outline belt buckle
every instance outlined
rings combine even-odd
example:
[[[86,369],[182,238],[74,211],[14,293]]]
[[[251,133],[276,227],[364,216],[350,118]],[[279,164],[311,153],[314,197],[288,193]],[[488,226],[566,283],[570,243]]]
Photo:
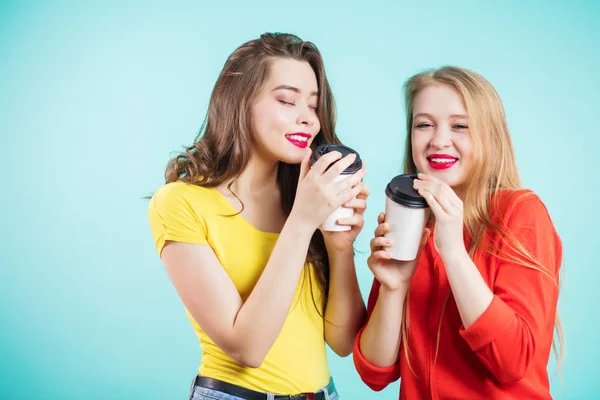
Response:
[[[314,393],[301,393],[302,397],[307,400],[315,400],[315,396]]]

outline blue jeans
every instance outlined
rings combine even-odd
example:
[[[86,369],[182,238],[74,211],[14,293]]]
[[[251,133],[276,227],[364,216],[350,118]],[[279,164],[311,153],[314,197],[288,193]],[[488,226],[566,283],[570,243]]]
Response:
[[[246,400],[246,399],[218,391],[198,386],[192,386],[190,394],[189,400]],[[329,384],[318,390],[325,394],[325,400],[338,400],[339,396],[332,379]],[[271,393],[266,393],[267,399],[272,400],[275,394]]]

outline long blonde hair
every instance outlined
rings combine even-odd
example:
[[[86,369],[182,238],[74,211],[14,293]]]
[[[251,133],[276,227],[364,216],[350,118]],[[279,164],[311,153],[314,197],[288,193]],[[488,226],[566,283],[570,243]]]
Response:
[[[477,249],[498,257],[541,272],[554,283],[559,291],[559,275],[547,266],[542,265],[505,227],[499,225],[492,220],[492,207],[491,200],[495,194],[503,190],[516,190],[522,188],[512,144],[501,99],[492,85],[482,76],[472,71],[460,67],[446,66],[439,69],[429,70],[412,76],[404,85],[404,98],[406,109],[406,126],[407,130],[404,161],[404,173],[416,173],[417,169],[412,156],[412,143],[413,109],[415,97],[423,88],[433,85],[448,85],[461,95],[469,116],[469,128],[474,150],[474,167],[466,181],[463,193],[464,215],[464,226],[470,238],[468,253],[472,257]],[[482,239],[486,230],[490,228],[507,239],[507,246],[510,251],[505,254],[495,254],[492,249],[483,247]],[[564,335],[558,311],[555,320],[555,336],[552,347],[557,360],[559,371],[564,357]],[[409,367],[412,371],[408,344],[409,324],[410,317],[407,297],[404,307],[402,330],[403,345]],[[442,317],[450,296],[449,294],[444,303],[438,329],[435,358],[437,359],[440,339]]]

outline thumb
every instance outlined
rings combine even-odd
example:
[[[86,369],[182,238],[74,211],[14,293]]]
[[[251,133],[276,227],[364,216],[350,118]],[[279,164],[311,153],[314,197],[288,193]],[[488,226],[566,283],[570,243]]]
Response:
[[[299,181],[303,180],[306,175],[310,172],[311,164],[310,166],[310,161],[312,153],[312,150],[308,147],[305,152],[305,154],[301,162]]]

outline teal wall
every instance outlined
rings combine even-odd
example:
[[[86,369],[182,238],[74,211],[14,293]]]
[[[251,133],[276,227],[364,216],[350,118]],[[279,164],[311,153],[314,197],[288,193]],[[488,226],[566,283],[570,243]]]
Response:
[[[367,182],[373,191],[366,216],[368,222],[358,241],[357,267],[362,291],[366,297],[372,278],[365,261],[377,213],[384,208],[384,184],[400,170],[404,131],[401,96],[402,81],[423,68],[454,64],[473,69],[488,78],[503,97],[523,180],[545,200],[564,243],[564,282],[560,305],[568,344],[563,374],[552,379],[552,394],[558,399],[597,399],[600,319],[594,305],[600,301],[598,251],[600,218],[594,208],[599,192],[600,124],[599,120],[600,2],[529,1],[525,4],[512,0],[484,5],[476,1],[327,3],[319,1],[289,2],[4,1],[0,5],[0,167],[5,177],[0,199],[0,399],[184,399],[201,354],[180,302],[155,252],[147,219],[147,203],[140,198],[159,188],[169,153],[191,143],[205,115],[211,88],[227,56],[242,43],[266,31],[288,31],[315,42],[322,51],[339,110],[338,131],[344,141],[359,150],[370,166]],[[397,399],[398,383],[376,395],[359,380],[351,358],[341,359],[330,353],[331,369],[344,399]]]

